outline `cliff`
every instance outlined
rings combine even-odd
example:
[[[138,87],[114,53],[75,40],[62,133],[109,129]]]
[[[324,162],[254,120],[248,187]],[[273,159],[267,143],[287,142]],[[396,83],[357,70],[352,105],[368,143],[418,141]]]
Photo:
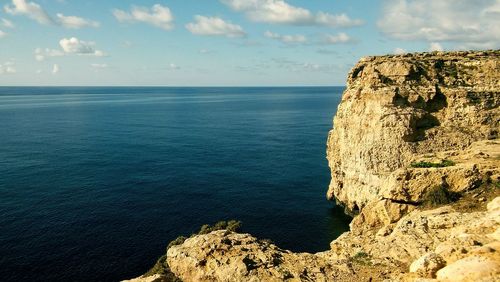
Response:
[[[480,52],[440,52],[363,58],[350,72],[346,89],[334,120],[334,128],[328,136],[327,154],[332,176],[327,196],[345,206],[348,211],[356,215],[351,224],[351,229],[332,242],[329,250],[315,254],[291,252],[280,248],[269,242],[228,230],[219,230],[195,236],[168,248],[166,256],[159,263],[170,273],[152,272],[133,281],[171,281],[173,276],[186,281],[500,281],[500,141],[498,137],[500,121],[500,51]]]
[[[402,201],[419,202],[419,197],[426,188],[422,187],[415,191],[403,191],[402,187],[395,188],[396,195],[389,195],[383,188],[391,178],[397,178],[394,173],[398,169],[409,167],[412,161],[417,161],[422,156],[431,156],[435,153],[444,151],[466,149],[473,141],[497,138],[499,130],[500,78],[500,51],[489,52],[473,52],[427,53],[363,58],[349,73],[346,89],[334,120],[334,129],[330,131],[327,146],[327,156],[332,176],[327,195],[328,199],[336,199],[350,211],[357,212],[376,198],[381,197]],[[473,183],[451,183],[445,172],[443,181],[457,191],[469,189]],[[474,169],[467,173],[479,174]],[[398,171],[399,175],[407,173]]]

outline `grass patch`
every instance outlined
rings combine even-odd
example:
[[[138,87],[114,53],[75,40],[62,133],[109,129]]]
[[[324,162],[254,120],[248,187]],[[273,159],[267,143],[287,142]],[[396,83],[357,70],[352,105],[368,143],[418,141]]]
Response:
[[[152,268],[141,277],[148,277],[157,274],[163,275],[166,281],[175,282],[180,282],[181,280],[174,275],[171,271],[167,261],[167,255],[166,253],[160,257]],[[221,230],[226,230],[229,232],[236,232],[240,231],[242,225],[240,221],[234,220],[230,220],[228,221],[220,221],[211,226],[207,224],[203,225],[197,233],[193,233],[189,238],[199,235],[207,234],[214,231]],[[166,251],[173,246],[180,245],[185,242],[188,238],[184,236],[180,236],[168,243]]]
[[[430,207],[434,207],[447,204],[454,202],[459,199],[459,194],[448,190],[447,188],[442,185],[439,185],[432,188],[425,193],[424,198],[424,203],[423,201],[424,206]]]
[[[453,161],[449,160],[442,160],[441,162],[437,163],[421,161],[422,162],[412,162],[410,165],[410,167],[415,168],[439,168],[453,166],[456,164]]]
[[[371,258],[371,257],[368,253],[361,251],[357,253],[351,258],[354,263],[365,265],[372,265]]]

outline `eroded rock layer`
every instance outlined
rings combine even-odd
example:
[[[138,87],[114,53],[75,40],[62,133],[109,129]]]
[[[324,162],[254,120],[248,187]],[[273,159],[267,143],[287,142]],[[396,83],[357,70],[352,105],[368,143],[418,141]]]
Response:
[[[395,170],[408,167],[416,156],[448,150],[457,150],[467,148],[473,141],[497,138],[499,130],[500,80],[500,51],[488,51],[486,52],[440,52],[363,58],[352,70],[349,75],[346,89],[334,120],[334,128],[330,132],[327,145],[327,155],[332,176],[327,195],[327,199],[334,199],[346,206],[348,210],[356,212],[381,195],[381,188]],[[411,198],[419,195],[407,195]]]

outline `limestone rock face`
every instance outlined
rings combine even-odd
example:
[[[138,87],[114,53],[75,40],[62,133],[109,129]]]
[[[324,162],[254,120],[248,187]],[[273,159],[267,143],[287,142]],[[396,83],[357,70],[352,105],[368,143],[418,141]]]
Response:
[[[183,244],[171,247],[167,253],[167,261],[172,271],[183,281],[310,281],[333,281],[338,276],[349,271],[346,264],[327,260],[319,255],[303,253],[294,253],[279,248],[273,244],[255,238],[248,234],[241,234],[220,230],[204,235],[199,235],[186,240]]]
[[[410,265],[410,272],[417,273],[425,277],[433,277],[437,271],[445,266],[445,262],[442,257],[432,252],[431,252],[424,255],[415,261]]]
[[[359,211],[371,201],[381,196],[385,185],[393,185],[392,189],[402,189],[397,182],[390,179],[421,177],[410,171],[398,171],[396,175],[392,175],[396,170],[408,168],[410,164],[416,157],[451,150],[465,149],[475,141],[480,140],[497,138],[500,126],[500,51],[488,51],[486,52],[440,52],[363,58],[350,72],[346,89],[334,120],[334,127],[328,136],[327,153],[332,178],[327,194],[328,199],[335,199],[351,211]],[[457,183],[459,189],[467,189],[477,176],[476,169],[472,167],[461,167],[455,173],[470,175],[463,183]],[[414,192],[410,190],[406,200],[418,201],[419,191]],[[431,177],[440,178],[435,173]]]

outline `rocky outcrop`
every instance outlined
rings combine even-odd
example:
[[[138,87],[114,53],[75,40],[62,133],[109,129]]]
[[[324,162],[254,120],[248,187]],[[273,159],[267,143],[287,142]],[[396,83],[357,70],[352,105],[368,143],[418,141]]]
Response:
[[[349,75],[346,89],[334,120],[334,129],[330,132],[327,145],[327,155],[332,176],[327,195],[328,199],[335,199],[350,211],[358,212],[370,202],[380,197],[393,199],[384,190],[386,183],[392,181],[391,185],[402,185],[393,181],[401,177],[412,178],[420,178],[419,172],[411,171],[394,171],[406,168],[417,158],[438,152],[464,149],[470,146],[474,141],[497,138],[500,125],[500,58],[500,50],[486,52],[440,52],[363,58],[352,70]],[[394,200],[415,202],[422,194],[409,188],[406,194],[395,195]],[[476,168],[462,167],[456,173],[477,174]],[[475,183],[463,183],[456,189],[468,189]],[[402,187],[392,187],[399,191]],[[431,177],[439,178],[439,174]]]
[[[171,247],[167,253],[168,263],[172,271],[183,281],[282,281],[286,280],[293,281],[331,281],[332,279],[348,272],[348,266],[344,263],[335,263],[320,256],[306,253],[294,253],[281,249],[269,242],[259,240],[248,234],[241,234],[222,230],[188,239],[181,245]]]
[[[500,274],[500,196],[472,212],[460,212],[457,203],[429,210],[415,210],[406,215],[398,222],[385,227],[368,229],[355,229],[342,235],[331,244],[331,250],[314,254],[304,253],[294,253],[280,248],[269,242],[256,239],[250,235],[221,230],[189,238],[182,244],[169,248],[167,258],[171,271],[183,281],[385,281],[428,281],[497,281]],[[131,281],[166,281],[160,274],[148,277],[141,277]]]
[[[329,250],[314,254],[291,252],[246,234],[220,230],[194,236],[168,249],[166,256],[169,279],[165,274],[150,272],[151,277],[141,277],[134,281],[168,281],[172,277],[187,281],[451,281],[500,281],[500,142],[498,135],[500,124],[500,51],[441,53],[440,52],[393,56],[369,57],[361,60],[349,74],[348,85],[334,121],[334,128],[329,134],[327,152],[332,178],[327,195],[329,199],[335,199],[356,215],[350,226],[350,230],[332,242]]]
[[[342,235],[331,244],[331,254],[334,259],[351,257],[353,253],[363,252],[371,257],[374,263],[389,265],[396,264],[404,264],[408,266],[409,274],[397,276],[400,280],[418,277],[436,278],[436,273],[446,273],[447,269],[454,268],[455,263],[463,263],[463,259],[470,259],[478,257],[486,264],[493,274],[500,275],[500,243],[498,234],[500,230],[500,197],[496,197],[484,211],[464,212],[459,211],[460,206],[448,205],[429,210],[415,210],[406,215],[396,223],[385,227],[370,229],[355,229]],[[490,261],[496,261],[497,265],[493,269]],[[475,273],[478,269],[467,270]]]

